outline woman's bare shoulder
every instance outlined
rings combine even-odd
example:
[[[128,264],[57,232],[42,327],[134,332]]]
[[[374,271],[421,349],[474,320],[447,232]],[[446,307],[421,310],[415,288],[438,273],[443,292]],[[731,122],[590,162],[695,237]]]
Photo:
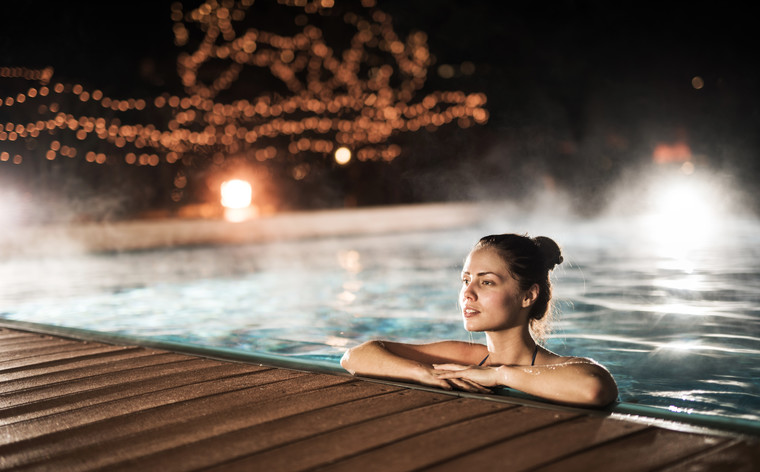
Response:
[[[546,365],[573,364],[588,364],[602,366],[592,359],[583,357],[573,356],[563,356],[555,353],[547,349],[543,348],[541,350],[542,357],[540,358],[541,364]],[[538,359],[536,364],[539,364]]]
[[[472,349],[476,350],[483,349],[487,350],[486,345],[477,343],[463,341],[451,340],[446,340],[442,341],[436,341],[425,345],[430,346],[434,346],[443,348],[458,349],[468,350]]]

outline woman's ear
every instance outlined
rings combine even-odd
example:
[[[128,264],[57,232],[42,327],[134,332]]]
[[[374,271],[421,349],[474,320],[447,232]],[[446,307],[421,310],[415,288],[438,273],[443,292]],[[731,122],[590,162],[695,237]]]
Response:
[[[525,291],[523,296],[522,303],[523,308],[530,307],[536,300],[539,294],[540,290],[538,284],[533,284],[529,289]]]

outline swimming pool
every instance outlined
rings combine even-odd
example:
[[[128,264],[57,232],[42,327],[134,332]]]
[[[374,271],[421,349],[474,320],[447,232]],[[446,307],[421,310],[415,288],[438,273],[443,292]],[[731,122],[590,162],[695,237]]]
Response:
[[[587,221],[538,220],[507,213],[480,225],[461,229],[340,237],[237,245],[176,248],[95,254],[89,253],[9,257],[0,262],[0,318],[9,319],[278,356],[336,365],[345,348],[374,337],[419,343],[442,338],[483,341],[483,335],[464,332],[456,307],[460,267],[470,247],[481,235],[499,232],[527,232],[551,236],[562,245],[566,260],[554,273],[555,298],[560,314],[547,347],[559,353],[591,357],[608,366],[619,384],[621,401],[688,414],[697,413],[751,421],[760,421],[760,269],[755,262],[760,255],[760,224],[754,220],[736,219],[721,222],[720,237],[706,241],[653,235],[650,222],[610,219]]]

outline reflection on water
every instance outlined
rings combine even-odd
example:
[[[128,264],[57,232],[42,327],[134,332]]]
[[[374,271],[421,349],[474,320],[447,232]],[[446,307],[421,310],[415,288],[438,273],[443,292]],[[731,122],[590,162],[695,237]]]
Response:
[[[760,270],[755,262],[760,254],[760,235],[756,222],[736,218],[721,218],[708,201],[697,200],[703,212],[683,207],[683,213],[674,212],[670,202],[626,223],[602,226],[589,225],[574,233],[575,238],[586,232],[614,233],[605,243],[585,246],[573,253],[577,266],[562,279],[563,321],[554,345],[584,349],[592,358],[605,359],[621,386],[621,397],[625,401],[665,407],[674,411],[703,412],[760,419]],[[675,193],[681,199],[685,193]]]
[[[621,400],[684,412],[701,412],[760,420],[760,269],[755,261],[760,257],[760,224],[750,220],[721,221],[719,238],[692,240],[684,251],[669,251],[634,220],[538,223],[514,218],[460,231],[347,238],[233,247],[181,249],[106,255],[68,256],[48,260],[14,259],[0,263],[2,317],[232,348],[337,361],[344,348],[377,336],[418,343],[443,338],[482,341],[484,335],[464,332],[456,307],[459,270],[469,248],[482,234],[509,231],[551,235],[562,244],[567,261],[555,272],[555,295],[561,316],[547,345],[556,352],[594,358],[610,368],[620,385]]]

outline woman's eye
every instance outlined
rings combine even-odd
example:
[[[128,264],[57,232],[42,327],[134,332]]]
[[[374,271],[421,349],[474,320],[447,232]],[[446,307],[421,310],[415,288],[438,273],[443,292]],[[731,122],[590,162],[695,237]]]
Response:
[[[483,285],[487,285],[488,286],[493,285],[493,282],[488,280],[484,280],[482,283]]]
[[[462,283],[463,285],[467,285],[469,284],[469,280],[465,279],[462,279]]]

